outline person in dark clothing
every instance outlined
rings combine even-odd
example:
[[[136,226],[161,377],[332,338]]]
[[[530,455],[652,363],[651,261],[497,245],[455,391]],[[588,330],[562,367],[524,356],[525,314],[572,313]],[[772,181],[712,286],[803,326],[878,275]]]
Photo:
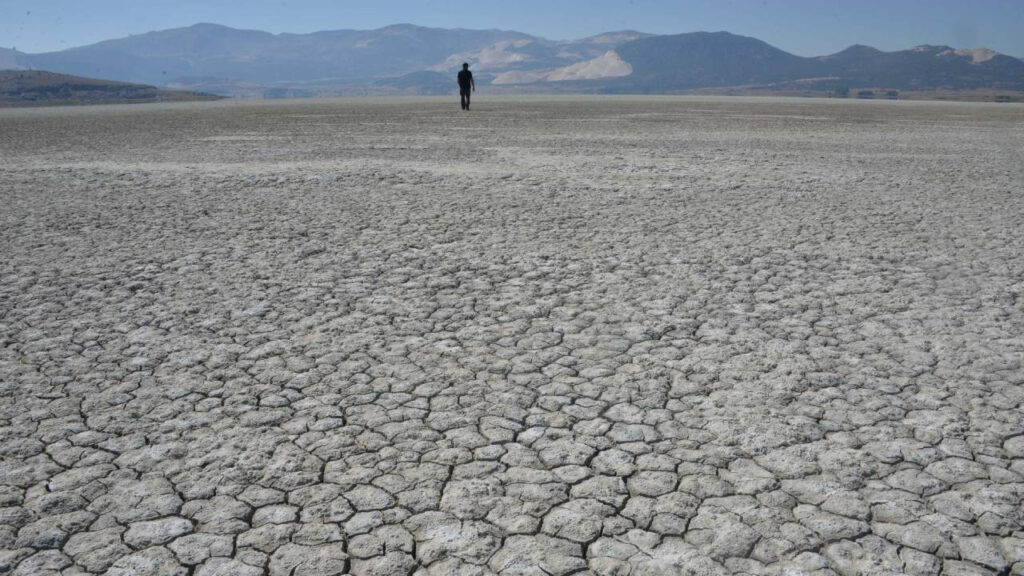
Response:
[[[475,92],[475,82],[472,73],[470,72],[468,63],[464,63],[463,68],[458,75],[458,83],[460,90],[461,105],[463,110],[470,110],[471,92]]]

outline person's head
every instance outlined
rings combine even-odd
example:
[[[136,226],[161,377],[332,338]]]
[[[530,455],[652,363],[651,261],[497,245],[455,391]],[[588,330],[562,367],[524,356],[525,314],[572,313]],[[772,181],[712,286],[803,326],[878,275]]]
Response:
[[[462,68],[463,66],[463,70],[468,70],[469,68],[469,64],[467,63],[463,63]]]

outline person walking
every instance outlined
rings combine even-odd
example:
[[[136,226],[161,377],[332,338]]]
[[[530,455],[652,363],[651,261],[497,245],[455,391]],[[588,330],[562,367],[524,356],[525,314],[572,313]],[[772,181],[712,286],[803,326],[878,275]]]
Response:
[[[470,72],[468,63],[463,63],[462,69],[458,74],[458,83],[460,90],[460,96],[462,109],[468,111],[470,108],[471,92],[475,92],[475,82],[473,78],[472,72]]]

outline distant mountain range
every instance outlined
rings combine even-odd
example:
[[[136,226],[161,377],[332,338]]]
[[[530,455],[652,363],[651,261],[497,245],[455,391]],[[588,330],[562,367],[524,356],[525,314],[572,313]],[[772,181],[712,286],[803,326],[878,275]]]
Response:
[[[85,78],[41,71],[21,70],[0,71],[0,108],[13,107],[66,105],[108,103],[139,103],[219,100],[220,96],[187,92],[162,90],[152,86]]]
[[[985,49],[957,50],[947,46],[921,46],[897,52],[885,52],[865,46],[853,46],[834,55],[808,58],[792,55],[757,39],[721,33],[697,33],[641,39],[619,46],[616,50],[633,68],[633,74],[618,85],[628,91],[633,86],[642,86],[645,91],[680,90],[711,87],[760,85],[785,87],[802,86],[810,89],[863,88],[881,88],[903,90],[1024,90],[1024,61]]]
[[[655,36],[632,31],[613,32],[575,41],[553,41],[513,31],[444,29],[397,25],[370,31],[342,30],[303,34],[273,34],[202,23],[187,28],[159,31],[51,53],[29,54],[0,49],[0,68],[41,70],[236,96],[270,97],[370,93],[449,93],[455,88],[454,75],[462,61],[471,62],[478,84],[509,91],[563,91],[605,93],[663,93],[722,87],[741,87],[782,90],[844,90],[865,88],[899,90],[987,90],[1024,91],[1024,61],[985,49],[959,50],[944,46],[924,46],[888,53],[857,45],[833,55],[809,58],[793,55],[756,39],[722,32]]]

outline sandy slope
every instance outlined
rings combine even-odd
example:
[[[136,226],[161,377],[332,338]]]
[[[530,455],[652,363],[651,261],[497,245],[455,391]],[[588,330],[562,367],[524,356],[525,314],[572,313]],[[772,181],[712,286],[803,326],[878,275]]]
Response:
[[[69,574],[507,574],[689,574],[1024,573],[1024,195],[1024,108],[1012,106],[722,99],[491,99],[482,94],[467,115],[451,99],[187,105],[0,111],[0,574]]]

